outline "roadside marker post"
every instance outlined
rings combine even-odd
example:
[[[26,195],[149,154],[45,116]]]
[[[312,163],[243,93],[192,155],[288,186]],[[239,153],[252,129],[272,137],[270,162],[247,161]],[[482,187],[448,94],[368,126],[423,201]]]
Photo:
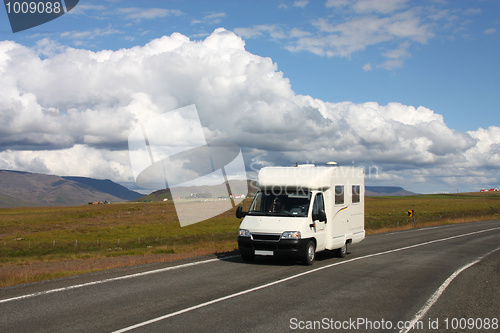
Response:
[[[414,228],[416,228],[415,214],[414,210],[408,210],[408,215],[409,217],[413,217],[413,220]]]

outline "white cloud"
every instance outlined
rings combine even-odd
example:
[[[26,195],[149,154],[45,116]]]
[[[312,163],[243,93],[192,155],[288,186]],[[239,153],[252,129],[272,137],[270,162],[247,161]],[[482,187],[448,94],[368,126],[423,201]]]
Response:
[[[328,0],[325,5],[328,8],[337,8],[335,9],[350,7],[354,12],[361,13],[368,13],[375,12],[382,13],[386,14],[391,13],[405,7],[408,1],[406,0],[358,0],[354,1],[346,0]]]
[[[282,39],[286,37],[286,33],[282,28],[277,25],[273,24],[256,25],[251,28],[238,28],[234,29],[236,34],[243,38],[248,39],[259,37],[266,33],[273,39]]]
[[[218,12],[220,13],[213,13],[205,16],[200,20],[196,20],[198,19],[192,20],[193,25],[194,24],[201,24],[199,23],[208,24],[217,24],[221,22],[223,18],[224,18],[228,15],[227,14],[223,12]]]
[[[80,3],[80,4],[72,9],[68,14],[73,15],[83,15],[87,14],[88,11],[92,11],[99,12],[99,13],[106,12],[106,7],[107,6],[84,3]]]
[[[389,70],[396,68],[403,67],[403,59],[410,56],[408,49],[411,44],[407,41],[401,44],[397,49],[390,50],[385,52],[384,55],[387,59],[384,63],[377,65],[377,68],[383,68]]]
[[[466,162],[462,165],[473,168],[482,167],[490,169],[497,169],[500,164],[500,127],[492,126],[487,129],[483,129],[481,128],[475,131],[471,131],[467,132],[471,137],[477,140],[477,144],[466,152]]]
[[[390,59],[398,59],[400,58],[409,56],[408,49],[410,45],[409,41],[405,41],[396,49],[388,51],[384,53],[384,56]]]
[[[482,13],[482,10],[478,8],[469,8],[463,11],[464,15],[473,16],[478,15]]]
[[[304,31],[300,29],[296,28],[292,28],[290,31],[289,36],[291,38],[302,38],[300,37],[310,36],[311,34],[310,32]]]
[[[219,22],[221,18],[223,18],[227,16],[227,14],[222,12],[220,13],[216,13],[210,14],[204,17],[204,19],[211,20],[219,20],[216,22]]]
[[[307,0],[296,0],[293,4],[294,7],[304,8],[308,5],[309,1]]]
[[[92,30],[80,31],[66,31],[60,34],[60,37],[63,38],[73,40],[73,44],[76,46],[80,46],[88,44],[88,41],[94,40],[96,38],[106,36],[119,34],[123,34],[125,32],[114,28],[108,27],[106,28],[97,28]]]
[[[119,12],[125,14],[126,18],[138,21],[145,19],[153,19],[165,17],[170,16],[179,16],[183,14],[180,10],[159,8],[147,8],[130,7],[124,8],[119,9]]]
[[[119,151],[93,148],[85,145],[75,145],[69,148],[54,150],[46,150],[38,151],[28,150],[14,151],[12,150],[0,151],[0,162],[1,168],[6,169],[18,170],[22,165],[22,170],[26,170],[37,173],[45,173],[58,175],[77,176],[96,176],[101,179],[111,179],[132,183],[134,180],[132,172],[129,165],[129,159],[128,152],[123,150]]]
[[[386,16],[364,15],[353,17],[346,21],[339,23],[333,19],[321,18],[315,19],[311,24],[318,30],[308,35],[299,36],[295,35],[296,39],[287,46],[290,51],[308,51],[319,55],[331,57],[349,57],[354,53],[364,50],[369,47],[382,44],[392,44],[396,43],[400,45],[400,55],[399,59],[401,63],[403,55],[408,56],[407,52],[403,54],[401,51],[406,51],[412,43],[425,43],[434,36],[430,24],[425,24],[415,11],[405,11]],[[385,54],[391,60],[395,60],[394,52]]]
[[[262,31],[260,31],[254,28],[237,28],[233,30],[236,34],[245,39],[250,39],[259,37],[263,35]]]
[[[69,48],[46,54],[47,58],[41,59],[37,51],[12,42],[0,41],[0,118],[0,168],[111,179],[122,182],[131,182],[132,175],[127,149],[127,137],[138,122],[180,107],[195,104],[208,139],[234,142],[242,147],[248,165],[290,165],[307,161],[321,163],[333,160],[342,163],[375,167],[376,175],[371,174],[369,179],[374,183],[392,182],[416,191],[420,188],[449,188],[459,174],[471,188],[496,177],[500,163],[500,128],[496,127],[463,133],[447,127],[442,116],[427,108],[409,106],[398,103],[383,105],[374,102],[359,104],[350,102],[328,103],[309,96],[295,95],[288,80],[271,59],[251,54],[244,49],[244,41],[231,32],[219,29],[202,41],[192,41],[179,33],[156,39],[145,45],[122,50],[97,52]],[[387,56],[397,60],[405,55],[405,43]]]
[[[414,44],[426,44],[438,34],[453,33],[447,38],[466,37],[471,20],[466,17],[478,14],[478,10],[443,10],[438,2],[430,3],[424,6],[413,6],[408,0],[357,0],[353,1],[339,0],[328,0],[325,4],[325,13],[302,23],[291,26],[271,24],[248,27],[241,27],[233,30],[244,39],[270,37],[276,40],[280,39],[286,49],[292,52],[309,52],[319,56],[351,58],[355,53],[360,53],[369,49],[381,55],[384,59],[372,64],[372,68],[381,68],[391,70],[404,65],[404,61],[411,56],[410,50]],[[386,52],[387,48],[397,50],[399,46],[400,56],[395,58],[394,52]],[[492,28],[484,31],[485,34],[492,34],[497,31]]]
[[[358,12],[370,12],[391,13],[401,8],[405,7],[407,0],[359,0],[354,3],[353,8]]]

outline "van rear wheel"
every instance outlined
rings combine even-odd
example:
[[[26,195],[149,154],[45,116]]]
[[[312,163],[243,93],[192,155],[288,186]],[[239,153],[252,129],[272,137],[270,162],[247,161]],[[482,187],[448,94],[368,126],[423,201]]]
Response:
[[[346,242],[343,247],[340,248],[335,251],[335,253],[338,257],[342,258],[346,257],[347,253],[347,242]]]
[[[314,263],[315,259],[315,245],[314,241],[310,240],[307,245],[306,250],[304,254],[304,263],[307,265],[311,265]]]

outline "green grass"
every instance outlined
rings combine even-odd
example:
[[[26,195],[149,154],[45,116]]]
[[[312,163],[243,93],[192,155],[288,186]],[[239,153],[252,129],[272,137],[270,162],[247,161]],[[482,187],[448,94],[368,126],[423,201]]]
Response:
[[[103,205],[91,205],[67,207],[47,207],[0,209],[0,286],[34,281],[103,269],[152,262],[174,260],[182,257],[234,251],[237,247],[236,239],[240,221],[234,216],[234,209],[205,221],[180,228],[173,201],[151,203],[126,203]],[[414,209],[417,226],[473,221],[500,218],[500,193],[466,193],[450,195],[423,195],[403,197],[366,197],[365,212],[365,226],[367,234],[413,227],[413,219],[407,217],[407,210]],[[248,209],[250,201],[245,199],[243,208]]]
[[[376,197],[366,198],[365,209],[365,225],[367,230],[376,230],[382,228],[386,228],[397,227],[399,221],[400,226],[407,224],[413,225],[413,218],[408,217],[407,210],[414,210],[417,226],[423,223],[428,224],[434,222],[441,224],[466,220],[479,220],[491,218],[498,218],[500,211],[500,193],[464,193],[460,194],[421,195],[400,197]]]
[[[173,253],[177,247],[195,243],[212,241],[216,242],[234,240],[238,227],[238,221],[230,212],[206,221],[181,228],[178,221],[173,203],[160,203],[132,203],[75,207],[7,209],[0,210],[0,263],[10,263],[33,259],[44,260],[93,256],[112,256],[119,252],[133,255],[148,254],[158,247],[169,247],[168,253]]]

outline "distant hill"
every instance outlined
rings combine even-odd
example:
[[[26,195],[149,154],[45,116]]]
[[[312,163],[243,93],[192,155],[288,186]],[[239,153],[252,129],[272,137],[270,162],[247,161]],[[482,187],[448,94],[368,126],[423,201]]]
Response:
[[[172,196],[169,189],[158,190],[146,196],[120,185],[108,179],[104,180],[82,177],[59,176],[9,170],[0,170],[0,208],[40,206],[82,205],[91,202],[105,201],[112,202],[135,201],[161,201],[166,198],[171,200]],[[228,195],[225,183],[217,185],[207,186],[176,187],[176,197],[222,197]],[[383,186],[366,186],[366,196],[398,196],[415,195],[415,193],[407,191],[401,187]],[[247,196],[254,196],[258,189],[253,181],[238,180],[230,181],[232,188],[237,188],[239,192],[232,194],[237,195],[244,193],[244,189],[248,189]]]
[[[227,196],[227,189],[224,183],[219,185],[207,186],[200,186],[178,187],[176,189],[177,196],[183,198],[196,197],[200,198],[211,197],[222,197]],[[415,193],[408,191],[401,187],[385,186],[366,186],[365,191],[365,196],[402,196],[415,195]],[[172,200],[170,189],[164,189],[153,192],[149,195],[133,200],[136,201],[144,202],[157,201],[162,201],[165,199]],[[248,192],[248,196],[254,196],[258,190],[255,181],[247,181]],[[245,181],[241,180],[239,181],[233,181],[238,183],[239,188],[244,185]],[[239,193],[234,193],[232,194],[236,195]]]
[[[416,193],[415,193],[408,191],[401,187],[387,186],[366,186],[365,189],[365,196],[401,196],[416,195]]]
[[[130,190],[109,180],[101,180],[83,177],[59,177],[59,176],[7,170],[0,170],[0,208],[19,207],[54,206],[80,205],[98,201],[119,202],[128,201],[142,196],[142,194]]]
[[[130,190],[125,187],[114,182],[108,179],[102,180],[92,178],[82,177],[71,177],[63,176],[62,178],[66,180],[77,182],[90,188],[96,189],[102,192],[110,194],[121,199],[129,201],[135,199],[142,196],[140,193]]]
[[[223,197],[227,197],[227,188],[225,182],[217,185],[190,186],[182,187],[176,187],[175,189],[176,197],[187,198],[202,198]],[[229,180],[232,189],[237,189],[238,193],[233,193],[233,195],[247,194],[247,196],[252,196],[257,192],[257,188],[255,186],[255,181],[239,180]],[[155,191],[150,194],[134,200],[133,201],[145,202],[156,201],[163,201],[163,199],[172,200],[172,195],[169,188]]]

